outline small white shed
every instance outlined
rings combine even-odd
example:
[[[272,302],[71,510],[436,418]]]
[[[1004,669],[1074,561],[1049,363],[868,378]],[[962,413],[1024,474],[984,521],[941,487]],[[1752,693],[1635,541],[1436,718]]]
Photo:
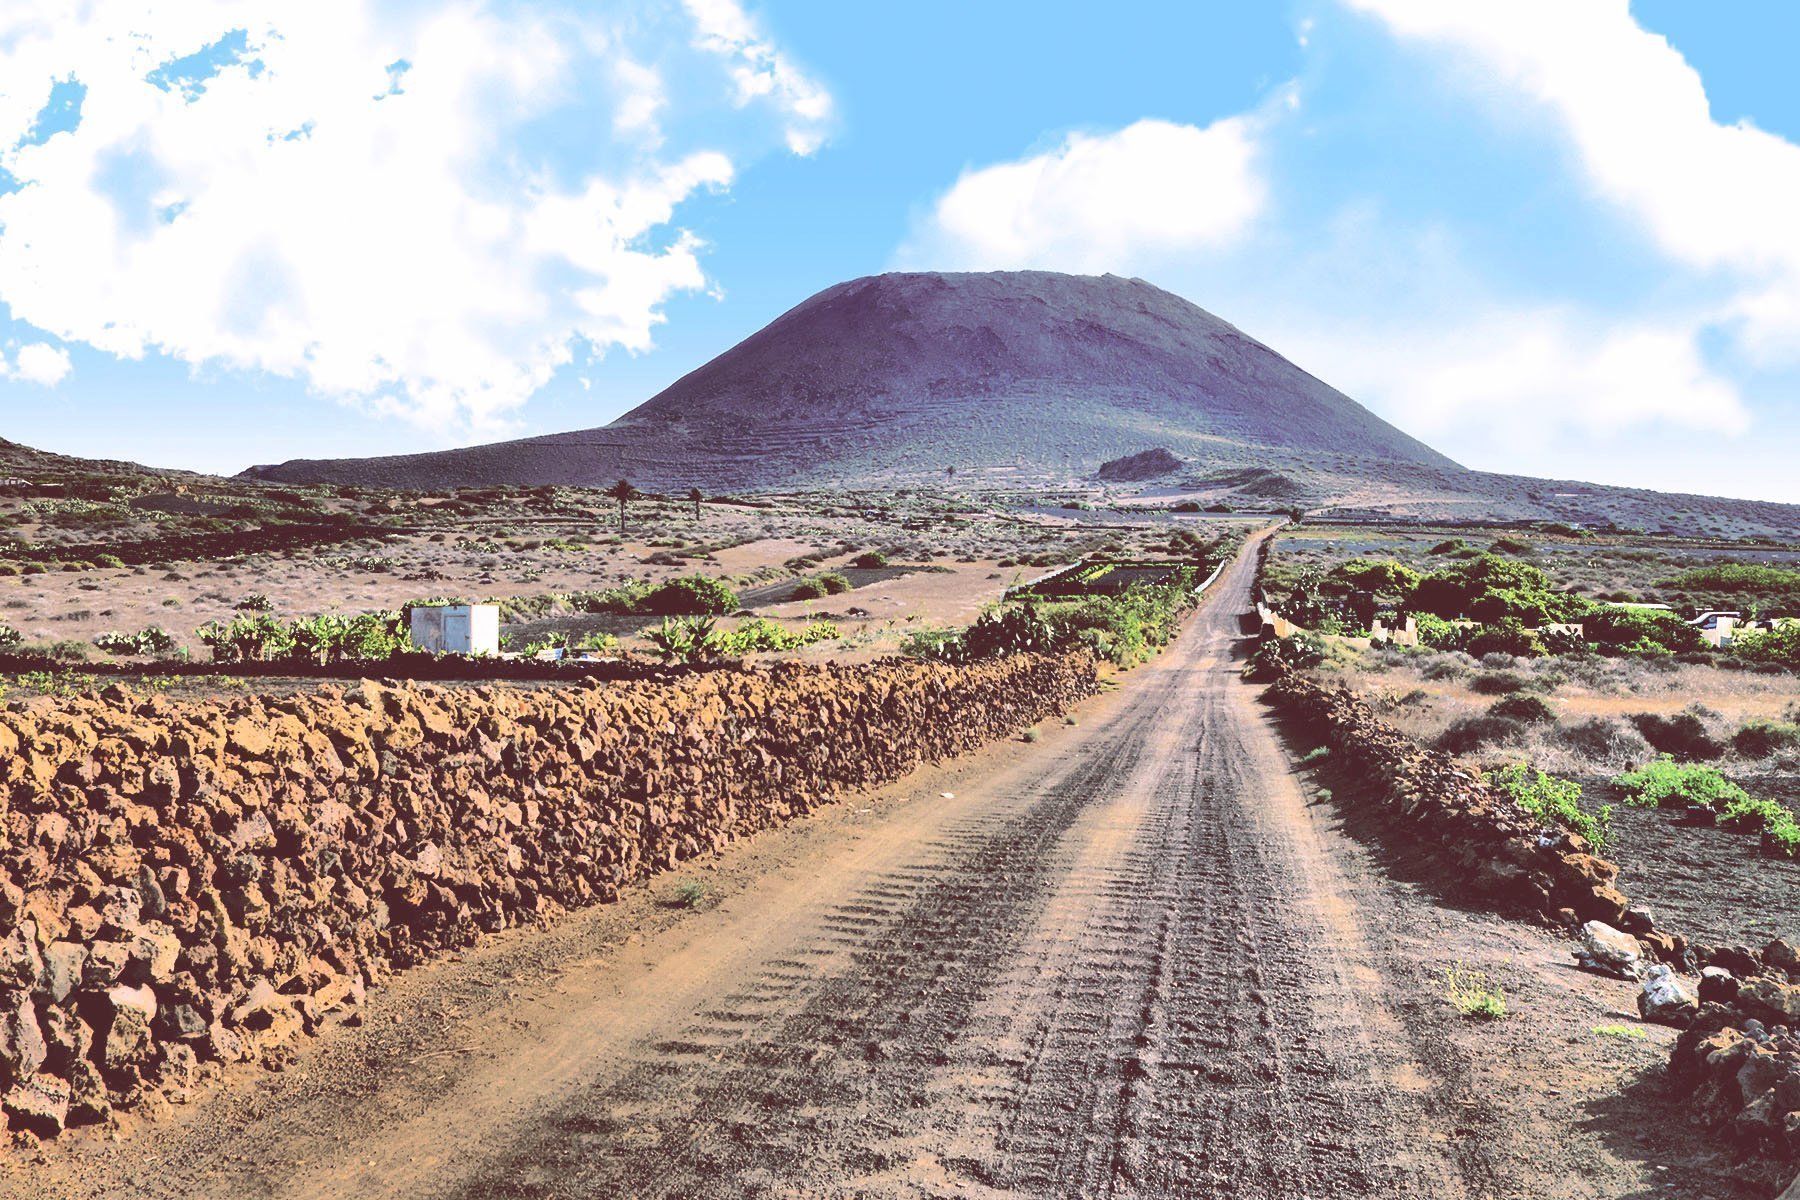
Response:
[[[494,604],[415,606],[410,611],[410,639],[415,648],[434,653],[485,654],[495,655],[499,653],[499,606]]]

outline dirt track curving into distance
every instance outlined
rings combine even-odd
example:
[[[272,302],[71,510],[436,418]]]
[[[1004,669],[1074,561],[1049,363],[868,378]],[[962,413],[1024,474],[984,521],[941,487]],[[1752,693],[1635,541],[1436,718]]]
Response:
[[[72,1141],[42,1170],[3,1181],[57,1195],[392,1197],[1453,1197],[1759,1195],[1719,1181],[1718,1164],[1645,1093],[1627,1103],[1618,1094],[1663,1055],[1666,1041],[1619,1043],[1587,1032],[1628,998],[1622,985],[1572,972],[1550,934],[1432,903],[1416,882],[1397,883],[1310,798],[1238,668],[1255,543],[1226,573],[1178,645],[1080,713],[1080,724],[938,769],[727,853],[698,912],[655,903],[648,892],[541,933],[509,934],[455,962],[410,973],[373,999],[366,1026],[329,1033],[282,1076],[245,1076],[120,1144]],[[1448,1012],[1437,977],[1462,958],[1501,969],[1520,1018],[1477,1030]]]

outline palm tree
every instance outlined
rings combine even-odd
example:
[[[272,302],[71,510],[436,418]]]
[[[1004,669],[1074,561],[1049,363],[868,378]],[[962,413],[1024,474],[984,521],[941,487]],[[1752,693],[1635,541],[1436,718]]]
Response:
[[[687,499],[693,504],[695,517],[697,524],[701,519],[701,505],[704,497],[702,491],[695,486],[687,493]]]
[[[622,538],[626,531],[626,509],[629,502],[641,498],[642,494],[627,480],[621,479],[603,493],[617,502],[619,507],[619,531]]]

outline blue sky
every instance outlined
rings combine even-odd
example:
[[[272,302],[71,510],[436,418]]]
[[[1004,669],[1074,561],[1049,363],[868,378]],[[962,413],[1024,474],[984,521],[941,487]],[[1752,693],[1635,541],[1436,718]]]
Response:
[[[0,20],[0,434],[51,449],[221,471],[296,456],[390,453],[602,424],[824,286],[884,269],[1042,267],[1142,275],[1228,319],[1469,466],[1800,502],[1800,222],[1800,100],[1784,82],[1800,12],[1776,3],[1327,0],[1281,4],[830,4],[809,0],[687,0],[684,5],[368,2],[274,19],[227,0],[145,5],[99,0],[80,15],[20,0]]]

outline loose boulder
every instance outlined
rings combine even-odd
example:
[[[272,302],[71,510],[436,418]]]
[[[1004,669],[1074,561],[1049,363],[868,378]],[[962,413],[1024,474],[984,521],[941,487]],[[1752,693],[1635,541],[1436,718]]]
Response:
[[[68,1122],[72,1091],[69,1082],[53,1075],[35,1074],[26,1078],[6,1093],[0,1104],[13,1128],[23,1129],[39,1136],[53,1136],[61,1132]]]
[[[1653,964],[1645,972],[1638,1000],[1639,1011],[1645,1020],[1677,1027],[1685,1027],[1698,1011],[1698,1002],[1675,975],[1672,969],[1664,964]]]
[[[1599,921],[1590,920],[1582,927],[1579,947],[1574,953],[1578,963],[1583,969],[1627,979],[1637,978],[1645,964],[1641,945],[1636,938]]]

